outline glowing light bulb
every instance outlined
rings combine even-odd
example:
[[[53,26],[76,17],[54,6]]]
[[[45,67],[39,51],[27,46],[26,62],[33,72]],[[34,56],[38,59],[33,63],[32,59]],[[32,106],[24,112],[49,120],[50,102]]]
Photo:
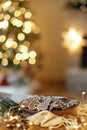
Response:
[[[29,58],[29,53],[28,52],[24,52],[22,55],[22,60],[25,60]]]
[[[8,38],[5,44],[7,48],[8,48],[12,47],[13,41],[13,39],[12,38]]]
[[[24,16],[26,19],[31,18],[32,15],[30,11],[27,11],[24,15]]]
[[[19,51],[23,53],[23,52],[27,52],[28,50],[28,48],[26,46],[22,45],[20,45],[18,49],[19,49]]]
[[[29,55],[31,59],[32,58],[35,58],[37,54],[36,53],[35,51],[30,51]]]
[[[0,35],[0,42],[5,42],[6,38],[6,36],[4,35]]]
[[[36,59],[34,58],[29,58],[29,62],[32,66],[33,65],[36,63]]]
[[[23,33],[19,33],[17,37],[19,41],[23,41],[25,39],[25,35]]]
[[[3,10],[5,10],[10,7],[8,6],[11,6],[12,2],[9,0],[7,1],[3,4]]]
[[[4,20],[8,21],[10,18],[10,14],[9,16],[8,14],[4,16]]]
[[[14,16],[17,17],[19,17],[21,15],[21,11],[17,10],[14,12]]]
[[[18,60],[21,60],[22,58],[22,54],[18,53],[17,53],[15,57],[17,61]]]
[[[1,63],[2,63],[3,66],[7,66],[8,64],[8,60],[4,58],[3,58]]]
[[[20,63],[20,61],[15,58],[14,57],[13,62],[15,65],[21,64]]]

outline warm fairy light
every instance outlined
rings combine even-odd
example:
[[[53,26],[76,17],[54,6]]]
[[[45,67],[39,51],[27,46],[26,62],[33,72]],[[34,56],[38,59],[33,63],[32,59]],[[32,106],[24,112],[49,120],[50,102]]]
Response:
[[[30,51],[29,55],[31,59],[32,58],[35,58],[37,54],[36,53],[35,51]]]
[[[9,0],[7,1],[3,4],[3,9],[9,8],[10,5],[11,7],[12,2]]]
[[[7,48],[8,48],[12,47],[13,41],[13,39],[12,38],[8,38],[5,44]]]
[[[21,124],[18,123],[16,124],[17,128],[22,126],[21,125]]]
[[[4,50],[7,50],[8,49],[4,43],[2,46],[3,51]]]
[[[7,29],[9,25],[8,21],[4,20],[5,21],[1,21],[0,24],[0,29]]]
[[[20,45],[18,49],[19,49],[19,51],[23,53],[23,52],[27,52],[28,50],[28,48],[26,46],[22,45]]]
[[[17,61],[18,60],[21,60],[22,58],[22,54],[18,53],[17,53],[15,57]]]
[[[27,34],[31,33],[32,29],[32,22],[28,21],[24,22],[22,31]]]
[[[18,43],[14,41],[13,40],[12,47],[14,49],[16,49],[18,45]]]
[[[23,41],[25,39],[25,35],[23,33],[19,33],[17,37],[19,41]]]
[[[17,17],[19,17],[21,15],[21,11],[17,10],[14,12],[14,16]]]
[[[26,19],[31,18],[32,15],[30,11],[28,13],[27,11],[24,15],[24,16]]]
[[[24,52],[22,55],[22,60],[25,60],[29,58],[29,53],[28,52]]]
[[[18,18],[13,17],[11,18],[11,22],[14,26],[19,27],[20,27],[24,24],[23,23],[22,21],[17,19]]]
[[[29,122],[29,125],[32,126],[34,124],[31,122]]]
[[[0,35],[0,42],[5,42],[6,38],[6,36],[4,35]]]
[[[78,51],[78,48],[82,45],[81,40],[82,42],[82,38],[80,34],[74,29],[70,29],[66,34],[65,32],[63,36],[64,40],[64,45],[63,43],[64,47],[68,48],[68,50],[72,53],[74,53],[77,49]]]
[[[25,45],[27,48],[30,47],[30,42],[28,41],[26,41],[22,44]]]
[[[36,63],[36,59],[34,58],[29,58],[29,62],[32,66],[33,65]]]
[[[0,20],[3,20],[4,16],[4,14],[0,14]]]
[[[15,58],[14,57],[13,62],[15,65],[21,64],[20,63],[20,61]]]
[[[7,66],[8,64],[8,60],[4,58],[2,60],[2,64],[3,66]]]
[[[33,33],[35,34],[39,34],[40,32],[40,28],[39,27],[35,27],[37,28],[33,29]]]
[[[24,106],[22,103],[21,108],[25,108],[25,104]]]
[[[26,10],[25,8],[20,8],[21,14],[24,14]]]
[[[7,21],[10,19],[10,14],[9,16],[8,14],[4,16],[4,20],[8,20]]]

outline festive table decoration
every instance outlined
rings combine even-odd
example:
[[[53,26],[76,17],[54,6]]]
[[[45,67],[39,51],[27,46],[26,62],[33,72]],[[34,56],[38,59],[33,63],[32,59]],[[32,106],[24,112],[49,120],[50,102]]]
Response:
[[[0,126],[3,127],[13,130],[30,130],[32,125],[32,127],[38,126],[42,128],[46,128],[51,129],[57,128],[58,129],[63,128],[63,130],[87,130],[87,104],[85,103],[79,104],[77,108],[77,113],[76,115],[68,114],[64,113],[66,114],[60,116],[52,113],[52,112],[45,110],[43,110],[34,114],[31,115],[28,111],[22,109],[19,104],[21,103],[17,103],[13,101],[13,100],[6,97],[0,96]]]

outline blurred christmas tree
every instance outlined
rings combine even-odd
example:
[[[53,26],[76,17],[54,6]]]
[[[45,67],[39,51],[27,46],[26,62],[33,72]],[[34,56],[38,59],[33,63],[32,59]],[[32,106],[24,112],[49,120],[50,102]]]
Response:
[[[37,55],[36,51],[34,50],[33,49],[32,43],[34,39],[38,38],[40,30],[35,24],[32,20],[32,14],[29,9],[29,1],[27,0],[0,0],[0,67],[17,67],[15,68],[21,67],[22,64],[27,64],[25,63],[32,65],[36,63]]]

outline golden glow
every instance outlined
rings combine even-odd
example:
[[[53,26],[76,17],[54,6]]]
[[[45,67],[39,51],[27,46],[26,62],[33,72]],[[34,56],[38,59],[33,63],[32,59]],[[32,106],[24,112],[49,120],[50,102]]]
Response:
[[[21,60],[22,58],[22,54],[18,53],[17,53],[15,57],[17,61],[18,60]]]
[[[18,18],[13,17],[11,18],[11,22],[14,26],[19,27],[20,27],[24,24],[23,23],[22,21],[17,19]]]
[[[24,22],[22,31],[27,34],[31,33],[33,24],[31,23],[33,22],[27,21],[25,22]]]
[[[3,20],[4,16],[4,14],[0,14],[0,20]]]
[[[25,18],[27,19],[32,17],[32,15],[30,11],[27,11],[24,15]]]
[[[39,27],[35,27],[37,28],[33,29],[33,33],[35,34],[39,34],[40,32],[40,28]]]
[[[24,14],[26,10],[25,8],[20,8],[21,14]]]
[[[19,33],[17,37],[19,41],[23,41],[25,39],[25,35],[23,33]]]
[[[4,20],[8,21],[10,18],[10,14],[9,16],[8,14],[4,16]]]
[[[17,17],[19,17],[21,15],[21,11],[17,10],[14,12],[14,16]]]
[[[7,48],[5,44],[3,44],[2,47],[3,50],[7,50]]]
[[[26,8],[26,4],[24,2],[24,6],[20,1],[25,1],[26,0],[19,0],[19,1],[13,0],[5,0],[0,3],[0,28],[1,32],[0,37],[0,42],[2,51],[0,53],[0,57],[2,60],[1,64],[5,66],[9,65],[8,64],[9,59],[11,59],[14,65],[22,64],[25,60],[26,64],[28,61],[30,64],[34,64],[36,63],[36,59],[35,59],[37,55],[35,51],[31,51],[28,49],[32,49],[30,47],[31,43],[28,41],[32,40],[28,38],[32,37],[33,39],[32,35],[28,35],[31,33],[34,34],[34,35],[39,33],[40,32],[40,28],[36,26],[32,20],[30,19],[32,16],[32,14],[28,8]]]
[[[15,58],[14,57],[13,62],[15,65],[21,64],[20,63],[20,61]]]
[[[4,20],[5,21],[0,22],[0,29],[7,29],[9,25],[8,21]]]
[[[8,60],[5,58],[2,59],[2,64],[3,66],[7,66],[8,64]]]
[[[9,8],[10,5],[11,7],[12,2],[9,0],[7,1],[3,4],[3,9]]]
[[[32,66],[33,65],[36,63],[36,59],[34,58],[29,58],[29,62]]]
[[[22,60],[25,60],[29,58],[29,53],[28,52],[24,52],[22,55]]]
[[[28,41],[26,41],[22,44],[25,45],[27,48],[30,47],[30,42]]]
[[[82,43],[81,40],[82,42],[82,38],[80,34],[74,29],[70,29],[68,32],[63,34],[64,40],[64,47],[65,47],[72,53],[73,53],[79,49],[81,47]]]
[[[26,46],[22,45],[20,45],[18,49],[19,51],[23,53],[23,52],[27,52],[28,50],[28,48]]]
[[[6,36],[4,35],[0,35],[0,42],[5,42],[6,38]]]
[[[35,51],[30,51],[29,55],[31,59],[32,58],[35,58],[37,54],[36,53]]]
[[[12,47],[13,43],[13,39],[12,38],[8,38],[5,44],[7,48],[8,48]]]
[[[13,41],[12,46],[13,49],[16,49],[18,45],[17,42]]]

